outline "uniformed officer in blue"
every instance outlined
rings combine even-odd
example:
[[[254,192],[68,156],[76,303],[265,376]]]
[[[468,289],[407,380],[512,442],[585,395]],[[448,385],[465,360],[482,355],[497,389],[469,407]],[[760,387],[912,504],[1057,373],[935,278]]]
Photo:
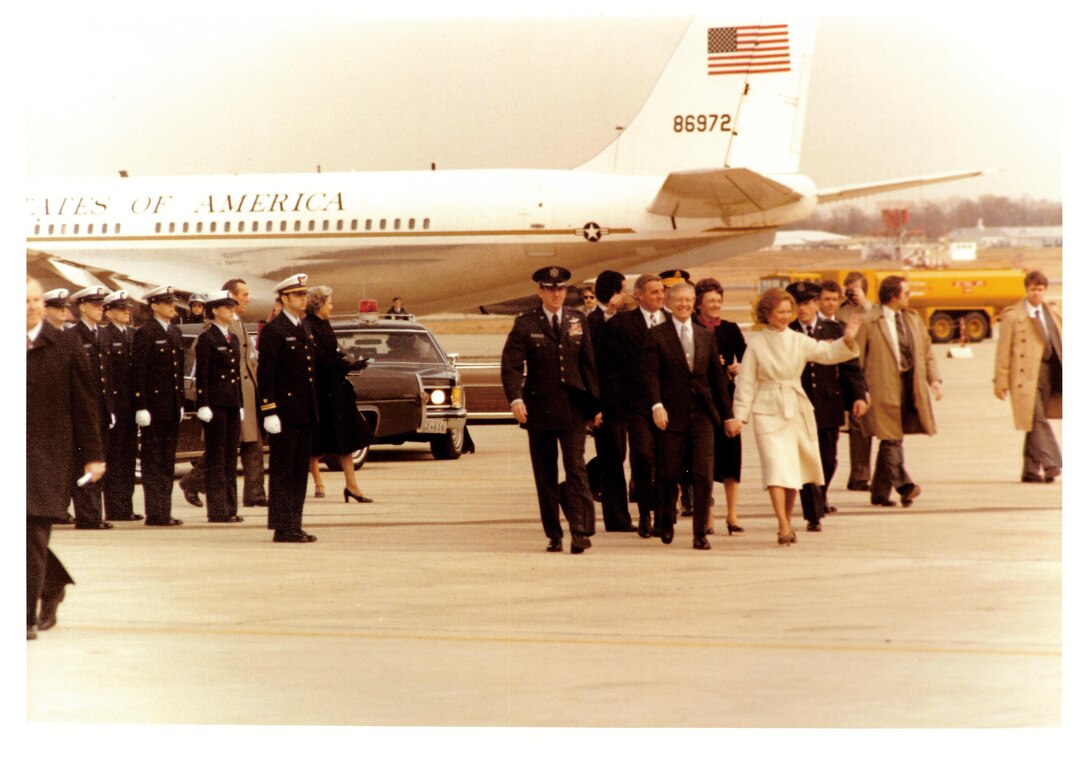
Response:
[[[229,329],[237,302],[228,291],[216,291],[207,296],[204,308],[212,314],[212,322],[198,337],[195,344],[197,418],[203,423],[204,443],[204,485],[207,498],[207,515],[210,522],[241,522],[244,518],[237,516],[237,464],[242,414],[242,399],[240,369],[240,341]]]
[[[138,448],[138,427],[135,422],[135,404],[131,382],[132,376],[134,337],[135,332],[131,325],[131,308],[127,290],[118,290],[104,298],[103,309],[108,324],[99,328],[99,335],[104,338],[107,350],[106,363],[108,383],[115,419],[113,428],[109,432],[109,439],[106,451],[107,472],[102,481],[105,501],[105,518],[109,521],[138,521],[144,518],[133,510],[136,456]]]
[[[318,420],[314,373],[314,341],[302,321],[306,304],[307,274],[296,274],[273,287],[284,310],[261,329],[258,339],[258,396],[264,428],[270,436],[268,528],[274,530],[274,542],[303,543],[315,541],[316,537],[302,530],[303,508],[309,476],[310,454],[314,430]]]
[[[58,288],[44,293],[43,298],[45,310],[45,319],[53,326],[58,329],[66,329],[71,323],[71,316],[68,306],[69,291],[64,288]]]
[[[141,429],[140,452],[142,482],[147,526],[179,526],[183,522],[171,516],[173,482],[178,431],[184,412],[184,346],[180,329],[173,323],[175,295],[171,286],[161,286],[145,294],[142,299],[149,304],[153,317],[135,332],[133,343],[132,389],[136,409],[135,421]]]
[[[514,418],[528,431],[530,451],[542,524],[549,541],[546,551],[561,552],[563,532],[559,517],[560,499],[557,447],[561,451],[566,478],[563,502],[571,533],[571,553],[578,554],[591,546],[595,514],[585,466],[584,453],[587,423],[600,424],[599,397],[593,347],[585,315],[564,306],[571,271],[558,266],[548,266],[535,272],[531,278],[537,283],[541,306],[518,316],[504,346],[502,357],[502,382]]]
[[[92,286],[73,293],[68,300],[80,319],[65,331],[79,344],[89,361],[92,383],[92,387],[95,392],[100,432],[104,448],[108,448],[110,431],[115,421],[107,369],[108,350],[105,336],[101,334],[99,325],[103,317],[103,303],[109,292],[102,286]],[[90,530],[109,529],[113,526],[103,520],[103,488],[101,482],[93,482],[80,487],[75,483],[82,474],[82,470],[72,469],[71,479],[76,528]]]

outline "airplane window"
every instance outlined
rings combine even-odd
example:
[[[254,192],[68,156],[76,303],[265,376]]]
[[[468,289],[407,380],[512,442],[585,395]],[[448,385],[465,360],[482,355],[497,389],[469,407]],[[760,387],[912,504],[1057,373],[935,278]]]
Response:
[[[283,220],[284,221],[280,221],[280,232],[286,232],[287,228],[287,221]]]
[[[73,229],[73,233],[78,235],[80,231],[80,227],[79,224],[75,224]]]
[[[238,224],[237,232],[241,233],[245,232],[245,222],[243,221],[239,221]]]
[[[323,220],[322,223],[322,231],[328,232],[327,231],[329,230],[329,226],[330,224],[329,220]]]
[[[54,232],[55,225],[50,224],[48,228],[48,232],[51,236]]]
[[[173,233],[175,232],[176,227],[175,223],[171,222],[168,225],[168,232],[172,234]]]
[[[162,225],[161,223],[156,223],[155,226],[154,231],[156,234],[161,233]]]
[[[183,224],[182,222],[182,233],[188,233],[189,231],[189,224],[188,222],[184,222]]]
[[[40,234],[40,224],[35,224],[34,231],[35,236]]]
[[[114,232],[115,234],[119,234],[121,230],[121,226],[120,223],[116,223],[115,225],[114,223]]]
[[[266,232],[272,232],[273,228],[273,222],[270,220],[266,222]]]
[[[410,218],[408,222],[408,228],[411,229],[415,229],[415,218]]]
[[[259,232],[260,228],[260,223],[257,221],[253,221],[252,224],[251,232]]]
[[[353,232],[358,230],[358,220],[356,219],[352,219],[350,228]]]
[[[337,220],[336,226],[336,230],[338,231],[342,231],[343,230],[344,222],[343,220]]]
[[[67,227],[66,223],[61,225],[61,229],[60,231],[62,235],[67,233]]]
[[[294,223],[294,231],[298,233],[301,229],[301,221],[297,220]]]
[[[386,218],[385,220],[384,218],[380,220],[380,229],[385,231],[386,227]]]
[[[365,229],[368,231],[372,229],[372,221],[371,219],[367,219],[365,223]]]
[[[429,229],[430,225],[430,219],[428,218],[424,218],[423,223],[423,228],[425,229]]]
[[[217,223],[213,221],[209,224],[209,232],[214,233],[216,232],[217,228]]]
[[[309,222],[308,220],[308,231],[312,232],[314,231],[316,226],[316,222],[314,220],[310,220]]]
[[[399,230],[401,225],[401,219],[397,217],[394,221],[394,229]]]
[[[203,223],[201,222],[197,222],[195,228],[197,233],[202,233],[203,231]]]
[[[227,220],[224,224],[223,232],[228,234],[231,230],[231,223]]]

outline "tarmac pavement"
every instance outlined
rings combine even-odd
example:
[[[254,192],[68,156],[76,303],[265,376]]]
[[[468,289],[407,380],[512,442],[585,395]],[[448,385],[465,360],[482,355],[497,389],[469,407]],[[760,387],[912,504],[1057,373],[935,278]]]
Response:
[[[838,508],[820,533],[806,533],[797,505],[798,544],[780,548],[753,438],[746,428],[739,512],[745,534],[725,536],[723,489],[715,485],[717,527],[709,553],[692,550],[690,520],[680,520],[673,544],[605,531],[599,515],[592,549],[581,555],[549,554],[539,520],[525,434],[513,426],[472,427],[477,452],[455,461],[433,461],[423,445],[373,449],[360,479],[373,504],[342,503],[340,474],[324,471],[327,499],[308,497],[303,527],[320,539],[314,544],[273,544],[262,509],[244,508],[242,525],[211,524],[174,489],[174,514],[185,526],[165,529],[119,522],[111,532],[55,528],[51,545],[77,581],[60,607],[57,626],[27,644],[27,719],[45,723],[351,726],[961,728],[1055,727],[1062,724],[1062,484],[1020,484],[1021,433],[1014,432],[1009,404],[992,397],[993,344],[975,345],[973,359],[944,359],[948,346],[938,346],[946,396],[936,407],[939,435],[907,437],[905,461],[922,492],[911,509],[872,507],[866,493],[845,491],[848,445],[843,434],[830,499]]]

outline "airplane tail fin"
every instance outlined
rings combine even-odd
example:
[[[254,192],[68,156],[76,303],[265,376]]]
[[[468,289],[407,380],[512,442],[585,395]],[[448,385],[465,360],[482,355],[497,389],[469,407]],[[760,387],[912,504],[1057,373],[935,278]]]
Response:
[[[806,95],[815,41],[816,19],[750,18],[723,19],[693,19],[641,110],[612,143],[577,170],[638,175],[656,175],[681,170],[735,167],[757,168],[761,173],[794,173],[798,171]]]

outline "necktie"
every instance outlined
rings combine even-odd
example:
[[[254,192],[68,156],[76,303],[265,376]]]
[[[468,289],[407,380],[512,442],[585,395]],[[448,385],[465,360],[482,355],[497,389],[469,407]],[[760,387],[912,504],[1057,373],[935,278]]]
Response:
[[[557,314],[552,314],[552,329],[554,336],[558,339],[560,334],[559,321]]]
[[[33,347],[33,342],[32,340],[28,335],[27,340],[27,350],[31,350]]]
[[[649,319],[649,328],[655,327],[658,322],[656,312],[650,314]]]
[[[693,370],[694,352],[694,348],[689,325],[686,323],[681,325],[680,334],[680,340],[685,356],[689,370]]]
[[[805,325],[805,329],[807,336],[814,338],[814,325]]]
[[[895,312],[900,363],[900,369],[905,372],[913,369],[913,361],[911,349],[909,332],[905,323],[902,312]]]

